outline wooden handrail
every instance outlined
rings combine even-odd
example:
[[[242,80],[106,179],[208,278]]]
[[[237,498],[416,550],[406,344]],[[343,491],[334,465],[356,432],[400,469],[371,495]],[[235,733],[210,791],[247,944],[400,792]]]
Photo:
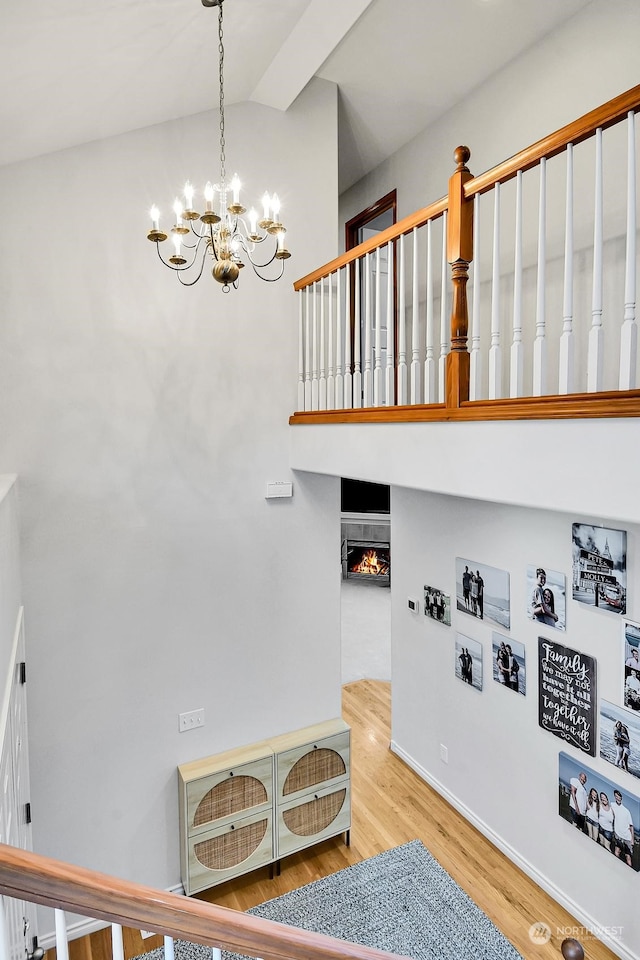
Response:
[[[245,914],[241,912],[137,884],[5,845],[0,844],[0,894],[131,927],[145,928],[164,935],[267,960],[397,960],[393,954]]]
[[[543,157],[548,159],[562,152],[569,143],[577,144],[591,137],[598,128],[606,129],[621,120],[631,111],[636,112],[640,111],[640,84],[623,93],[533,144],[482,174],[471,179],[464,186],[465,197],[469,199],[476,194],[482,194],[493,188],[497,182],[503,183],[515,177],[519,171],[525,171],[536,165]]]
[[[448,207],[448,198],[444,197],[439,200],[409,215],[372,237],[309,274],[294,282],[294,291],[299,291],[319,280],[330,275],[342,267],[355,261],[369,252],[412,231],[416,227],[424,225],[428,220],[438,218]]]
[[[466,401],[453,408],[443,403],[317,411],[298,411],[289,418],[290,425],[307,425],[353,423],[464,422],[479,421],[621,418],[640,417],[640,390],[583,393],[491,400]]]

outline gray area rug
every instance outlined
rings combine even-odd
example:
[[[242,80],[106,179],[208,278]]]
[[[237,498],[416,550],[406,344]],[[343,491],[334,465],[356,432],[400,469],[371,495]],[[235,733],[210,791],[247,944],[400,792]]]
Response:
[[[521,960],[520,955],[503,935],[430,854],[419,840],[414,840],[250,909],[249,914],[419,960]],[[211,960],[211,949],[177,940],[175,946],[176,960]],[[143,955],[146,960],[163,960],[164,950],[160,948]],[[223,952],[223,960],[232,960],[236,955]]]

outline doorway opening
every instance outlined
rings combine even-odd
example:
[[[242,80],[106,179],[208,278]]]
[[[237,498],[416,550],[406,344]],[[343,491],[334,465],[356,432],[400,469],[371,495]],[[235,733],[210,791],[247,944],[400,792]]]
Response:
[[[341,667],[343,684],[360,679],[391,680],[391,534],[390,489],[388,485],[341,478]]]
[[[354,357],[355,326],[358,322],[360,329],[360,369],[365,371],[368,358],[373,369],[375,360],[372,354],[375,337],[374,318],[378,312],[381,319],[380,332],[380,360],[382,368],[386,368],[388,333],[388,288],[387,281],[390,268],[393,272],[393,303],[394,329],[397,330],[397,298],[396,287],[397,281],[396,258],[394,254],[390,265],[387,245],[380,249],[379,256],[370,256],[367,266],[364,258],[351,267],[352,274],[350,280],[351,300],[350,309],[352,353]],[[396,223],[397,196],[395,189],[345,223],[345,249],[350,250]],[[361,292],[365,289],[368,269],[372,301],[370,315],[367,322],[364,299],[361,294],[359,316],[355,317],[355,271],[358,270],[358,278]],[[394,357],[397,357],[397,342],[393,342]],[[375,302],[379,292],[380,303]]]

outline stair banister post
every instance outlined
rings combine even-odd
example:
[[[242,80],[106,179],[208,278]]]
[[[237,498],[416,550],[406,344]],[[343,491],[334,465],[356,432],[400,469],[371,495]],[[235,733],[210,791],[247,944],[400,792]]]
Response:
[[[464,197],[464,184],[473,177],[466,165],[471,154],[467,146],[458,146],[454,153],[457,168],[449,180],[447,231],[447,259],[452,269],[453,297],[451,319],[451,350],[447,357],[445,402],[447,407],[456,408],[469,399],[470,359],[467,342],[468,330],[468,308],[466,292],[469,264],[473,258],[473,200]]]

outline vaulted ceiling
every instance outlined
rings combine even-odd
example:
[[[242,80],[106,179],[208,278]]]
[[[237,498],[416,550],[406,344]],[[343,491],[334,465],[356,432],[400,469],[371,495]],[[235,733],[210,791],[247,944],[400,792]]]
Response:
[[[396,0],[224,0],[226,103],[251,99],[285,110],[314,75],[337,83],[339,90],[340,188],[345,189],[411,138],[493,73],[591,1],[587,0]],[[218,10],[202,6],[200,0],[54,0],[4,1],[0,15],[0,130],[0,164],[4,164],[217,107]]]

